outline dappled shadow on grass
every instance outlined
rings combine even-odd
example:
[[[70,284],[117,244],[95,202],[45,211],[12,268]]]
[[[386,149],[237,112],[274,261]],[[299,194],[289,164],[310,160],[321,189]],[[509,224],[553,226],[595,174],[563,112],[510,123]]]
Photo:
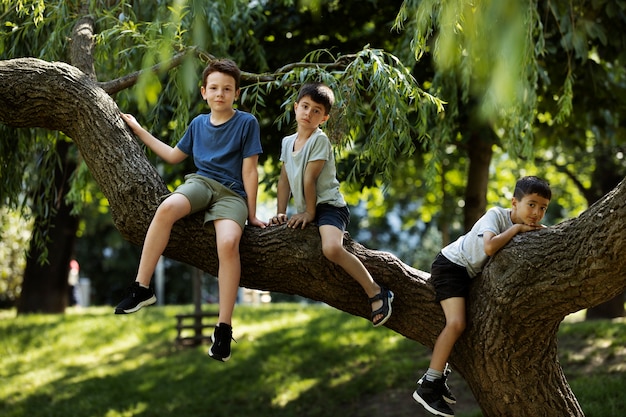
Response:
[[[89,309],[84,312],[62,316],[39,316],[0,320],[0,414],[4,417],[49,416],[96,417],[184,417],[219,416],[290,417],[347,416],[424,417],[429,415],[411,399],[416,380],[428,366],[430,350],[385,328],[374,329],[368,321],[321,305],[304,307],[290,304],[255,307],[237,307],[235,314],[233,356],[227,364],[214,361],[206,355],[208,345],[191,348],[176,348],[175,314],[191,312],[192,307],[152,307],[128,316],[114,316],[111,309]],[[624,346],[624,327],[595,325],[562,325],[559,350],[562,365],[588,417],[604,415],[596,407],[611,401],[616,410],[625,407],[624,398],[615,398],[626,387],[626,373],[607,366],[624,360],[618,345]],[[453,373],[450,383],[460,402],[455,408],[457,416],[479,416],[478,408],[460,376]],[[599,365],[590,366],[576,356],[582,351],[592,359],[598,352],[606,352]]]
[[[13,341],[24,345],[33,361],[20,361],[18,353],[12,354],[13,370],[3,375],[15,382],[31,386],[20,393],[4,391],[0,411],[5,417],[39,415],[44,408],[46,416],[260,416],[325,416],[357,401],[361,396],[374,395],[398,386],[406,386],[410,396],[417,370],[425,365],[418,345],[386,329],[373,329],[367,321],[330,309],[292,306],[288,308],[242,308],[234,325],[238,343],[233,343],[233,358],[227,364],[214,361],[206,355],[207,346],[184,349],[175,349],[174,312],[163,314],[167,309],[147,309],[131,316],[116,317],[108,313],[60,319],[54,324],[18,323],[20,336],[13,336]],[[44,380],[38,379],[37,373],[44,375]],[[47,339],[51,347],[44,346]]]
[[[587,417],[623,416],[626,405],[626,397],[624,393],[626,389],[626,317],[610,320],[598,320],[578,322],[566,322],[561,324],[559,331],[559,359],[572,389]]]

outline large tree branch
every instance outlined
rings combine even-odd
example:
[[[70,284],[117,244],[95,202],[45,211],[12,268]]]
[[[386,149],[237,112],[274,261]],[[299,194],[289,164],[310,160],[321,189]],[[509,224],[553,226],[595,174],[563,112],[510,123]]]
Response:
[[[0,62],[0,72],[3,82],[0,88],[0,122],[19,127],[41,127],[63,131],[76,142],[92,173],[110,202],[115,224],[125,237],[136,244],[140,244],[161,195],[167,193],[167,188],[120,117],[116,104],[91,80],[72,66],[27,58]],[[626,215],[623,203],[624,185],[620,184],[618,188],[578,218],[540,232],[519,237],[493,259],[479,283],[480,291],[497,295],[496,300],[521,299],[530,308],[536,298],[547,295],[554,298],[565,287],[582,287],[574,296],[565,293],[561,303],[552,306],[551,318],[558,321],[566,314],[598,303],[625,289],[625,258],[617,255],[626,247],[623,224]],[[354,314],[369,316],[369,307],[355,284],[345,277],[345,273],[322,258],[315,228],[297,232],[281,228],[258,229],[247,228],[242,244],[244,266],[243,281],[248,286],[287,292],[306,292],[305,296],[327,302]],[[359,254],[377,279],[393,288],[400,285],[397,307],[400,313],[407,308],[429,309],[434,316],[441,316],[438,306],[430,307],[434,296],[426,274],[408,267],[391,255],[365,249],[349,238],[346,245]],[[216,257],[197,256],[196,252],[215,251],[214,237],[205,231],[198,218],[193,217],[176,226],[166,254],[211,272],[218,270]],[[434,338],[425,336],[419,325],[401,319],[399,313],[389,326],[427,345],[432,345]],[[304,271],[340,278],[318,288],[292,284],[295,276],[302,276]],[[296,257],[280,256],[290,247],[302,247],[303,251]],[[310,263],[316,267],[303,270],[302,264]],[[507,268],[512,262],[525,270]],[[617,278],[606,283],[607,275]],[[499,279],[486,279],[496,274]],[[290,275],[290,280],[280,279]]]
[[[608,300],[626,288],[626,226],[626,186],[624,182],[579,217],[544,230],[519,236],[497,254],[474,282],[468,303],[468,328],[456,345],[450,361],[466,379],[487,415],[513,415],[507,405],[522,404],[525,415],[564,415],[583,415],[566,382],[556,358],[556,331],[564,315]],[[116,104],[100,87],[74,67],[32,59],[0,61],[0,122],[17,127],[41,127],[63,131],[76,142],[91,172],[109,201],[115,225],[125,238],[138,245],[142,243],[160,196],[167,192],[167,188],[120,117]],[[248,287],[297,294],[327,303],[346,312],[368,318],[371,309],[361,288],[340,268],[327,261],[321,253],[319,234],[314,226],[300,231],[278,227],[263,229],[247,227],[241,243],[242,284]],[[394,314],[386,326],[431,348],[444,323],[442,310],[434,300],[434,292],[426,273],[412,268],[390,254],[365,248],[347,236],[345,246],[360,258],[378,282],[385,284],[395,292]],[[217,274],[217,259],[213,226],[202,226],[202,215],[194,215],[177,222],[165,255]],[[497,402],[491,381],[497,381]],[[536,384],[543,378],[555,383]]]

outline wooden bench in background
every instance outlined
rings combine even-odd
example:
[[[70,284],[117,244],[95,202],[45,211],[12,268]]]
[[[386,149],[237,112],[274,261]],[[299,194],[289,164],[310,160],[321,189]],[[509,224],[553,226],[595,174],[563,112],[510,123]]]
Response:
[[[175,316],[177,321],[176,328],[177,332],[176,343],[179,346],[196,346],[201,344],[206,341],[210,341],[213,330],[216,324],[217,312],[199,312],[201,313],[179,314]],[[209,329],[209,330],[205,335],[205,329]]]

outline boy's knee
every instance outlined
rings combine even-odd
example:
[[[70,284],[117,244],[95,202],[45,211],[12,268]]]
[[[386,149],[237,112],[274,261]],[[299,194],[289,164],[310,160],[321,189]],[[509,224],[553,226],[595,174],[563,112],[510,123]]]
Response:
[[[218,251],[225,254],[237,254],[239,250],[239,246],[240,238],[236,236],[223,236],[218,239],[217,243]]]
[[[331,261],[333,261],[333,262],[339,258],[342,253],[343,249],[343,246],[339,245],[332,244],[322,245],[322,251],[325,257]]]
[[[446,322],[446,327],[450,330],[459,335],[465,330],[466,326],[466,320],[462,318],[456,318]]]
[[[158,219],[163,221],[169,219],[174,219],[176,211],[176,207],[172,204],[165,201],[159,205],[155,213],[154,218]]]

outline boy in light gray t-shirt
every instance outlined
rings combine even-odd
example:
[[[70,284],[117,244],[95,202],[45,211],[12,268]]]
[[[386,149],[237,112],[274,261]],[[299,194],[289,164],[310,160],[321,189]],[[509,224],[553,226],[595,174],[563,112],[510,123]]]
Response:
[[[277,215],[270,219],[270,224],[279,225],[284,223],[293,228],[304,227],[310,223],[316,223],[319,229],[324,257],[339,265],[354,279],[360,284],[366,293],[372,306],[371,316],[374,327],[382,326],[391,316],[392,310],[393,292],[375,282],[367,270],[358,258],[343,247],[343,235],[349,220],[349,211],[342,195],[339,190],[333,151],[329,139],[318,126],[328,120],[334,97],[332,90],[326,85],[319,83],[310,83],[302,86],[294,106],[295,116],[297,124],[297,132],[283,139],[280,159],[283,163],[278,183],[277,202]],[[297,213],[288,218],[286,213],[289,201],[292,194]]]

